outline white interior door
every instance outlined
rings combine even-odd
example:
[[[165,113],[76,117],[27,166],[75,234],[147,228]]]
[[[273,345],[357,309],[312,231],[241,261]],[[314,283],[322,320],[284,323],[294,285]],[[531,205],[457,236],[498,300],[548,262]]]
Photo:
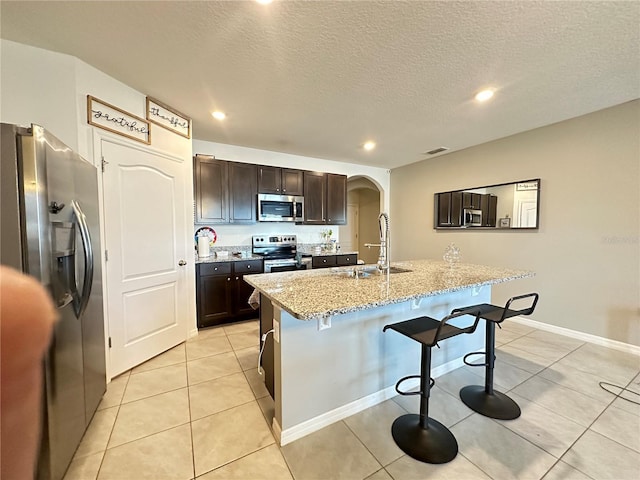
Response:
[[[339,236],[341,249],[344,251],[353,251],[358,250],[358,206],[357,204],[347,204],[347,220],[346,225],[339,227]]]
[[[191,250],[187,248],[185,235],[187,206],[186,191],[186,177],[182,163],[168,157],[101,139],[102,157],[106,162],[103,176],[105,240],[108,257],[106,264],[106,295],[110,340],[110,373],[113,377],[186,340],[188,309],[182,293],[186,291],[186,269],[180,263]]]
[[[533,200],[524,200],[519,202],[518,203],[518,213],[516,221],[518,227],[536,227],[537,211],[537,201]]]

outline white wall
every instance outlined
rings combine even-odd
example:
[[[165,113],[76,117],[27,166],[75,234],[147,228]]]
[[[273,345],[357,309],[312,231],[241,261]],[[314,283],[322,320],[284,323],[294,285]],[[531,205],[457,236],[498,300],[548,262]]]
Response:
[[[460,247],[465,262],[534,270],[535,278],[494,286],[493,301],[502,305],[509,296],[538,290],[541,297],[533,320],[635,345],[640,344],[640,99],[615,107],[393,170],[391,177],[392,259],[440,258],[449,242],[454,242]],[[434,194],[439,192],[522,180],[541,177],[540,229],[536,231],[445,231],[433,229]]]
[[[123,137],[89,125],[87,121],[87,94],[91,95],[140,117],[145,118],[145,94],[131,88],[76,58],[13,42],[0,40],[1,63],[0,86],[0,121],[28,126],[33,122],[41,125],[97,167],[100,163],[99,152],[93,152],[102,137],[111,137],[122,141]],[[165,153],[182,160],[185,177],[189,179],[193,178],[191,141],[153,124],[151,130],[152,145],[141,147],[152,153],[157,152]],[[196,329],[195,292],[195,269],[192,261],[186,267],[188,279],[183,300],[188,305],[189,331]],[[188,245],[193,242],[192,203],[188,201],[189,209],[187,229],[183,232]],[[193,182],[187,181],[186,194],[189,199],[193,196]],[[102,210],[102,177],[98,169],[100,202]],[[104,247],[104,222],[101,243]],[[130,141],[138,147],[143,144]],[[103,274],[107,271],[103,264]]]
[[[31,47],[5,40],[0,40],[0,59],[1,63],[0,74],[0,120],[4,123],[13,123],[27,127],[34,123],[47,129],[72,149],[78,151],[78,127],[76,119],[76,107],[74,91],[75,81],[75,58],[69,56]]]
[[[333,161],[224,144],[193,140],[193,154],[213,155],[218,159],[232,161],[319,171],[345,175],[349,177],[362,176],[369,178],[382,188],[381,201],[387,212],[389,208],[390,175],[387,169]],[[251,236],[256,234],[287,233],[296,234],[300,243],[320,243],[320,232],[328,228],[332,229],[334,238],[338,239],[338,226],[295,225],[291,224],[263,222],[251,225],[210,225],[215,229],[218,239],[216,246],[251,246]],[[195,225],[196,229],[202,225]]]

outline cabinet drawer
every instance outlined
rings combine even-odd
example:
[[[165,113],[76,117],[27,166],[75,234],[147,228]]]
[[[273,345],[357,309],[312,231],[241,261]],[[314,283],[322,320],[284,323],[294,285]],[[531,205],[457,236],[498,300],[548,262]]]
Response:
[[[320,268],[327,267],[336,266],[336,255],[332,255],[328,256],[313,256],[312,261],[313,268]]]
[[[349,265],[353,265],[357,264],[357,254],[346,254],[344,255],[337,255],[336,258],[337,264],[338,266]]]
[[[234,262],[234,272],[243,274],[248,273],[262,273],[263,269],[262,260],[249,260],[247,261],[242,261]]]
[[[227,274],[231,272],[231,262],[218,262],[214,263],[199,264],[199,268],[200,268],[199,272],[201,276],[208,275]]]

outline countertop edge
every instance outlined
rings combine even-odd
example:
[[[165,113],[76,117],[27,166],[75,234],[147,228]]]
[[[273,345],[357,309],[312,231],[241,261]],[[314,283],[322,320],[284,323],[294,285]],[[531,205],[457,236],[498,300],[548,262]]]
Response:
[[[275,305],[286,311],[295,318],[304,321],[309,321],[332,316],[360,311],[409,301],[420,298],[425,298],[458,291],[490,285],[504,283],[509,281],[527,278],[531,278],[535,276],[535,272],[525,272],[518,275],[494,279],[477,283],[464,285],[417,294],[372,302],[350,307],[334,309],[321,312],[315,312],[303,314],[293,311],[274,298],[258,286],[251,282],[250,276],[245,276],[245,281],[255,288],[262,294],[266,295],[271,301]]]

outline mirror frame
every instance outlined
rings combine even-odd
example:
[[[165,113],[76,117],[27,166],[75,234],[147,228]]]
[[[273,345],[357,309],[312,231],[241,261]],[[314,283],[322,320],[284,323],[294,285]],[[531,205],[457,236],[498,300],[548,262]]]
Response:
[[[454,230],[469,230],[474,231],[478,230],[506,232],[517,231],[525,231],[538,230],[540,227],[540,202],[541,178],[532,178],[534,179],[521,180],[510,182],[461,189],[442,192],[438,192],[434,194],[434,217],[433,221],[434,229],[443,231]],[[470,227],[461,225],[459,226],[438,226],[439,204],[439,194],[448,193],[467,192],[480,189],[508,186],[511,185],[516,186],[519,184],[531,183],[532,182],[537,182],[536,207],[536,227],[516,227],[502,228],[497,225],[493,227],[489,226],[476,226]],[[496,217],[496,223],[500,220]]]

